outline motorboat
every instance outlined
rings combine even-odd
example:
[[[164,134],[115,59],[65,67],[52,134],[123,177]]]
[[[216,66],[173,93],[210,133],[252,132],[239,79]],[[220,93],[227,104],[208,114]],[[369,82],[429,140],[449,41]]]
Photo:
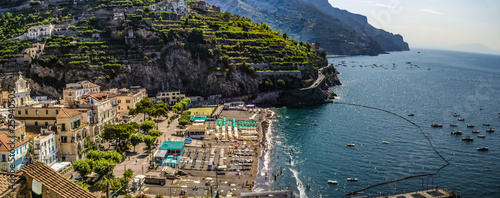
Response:
[[[484,123],[481,125],[486,126],[490,126],[490,124],[488,123]]]
[[[457,127],[459,125],[455,124],[450,124],[450,127]]]
[[[458,121],[464,121],[466,119],[462,118],[458,118]]]
[[[456,135],[461,135],[462,133],[462,131],[454,131],[452,132],[451,133],[451,134]]]
[[[484,151],[489,150],[489,147],[479,147],[481,148],[476,148],[476,150],[480,151]]]
[[[408,116],[414,116],[414,114],[408,114]]]
[[[456,117],[460,117],[460,115],[456,113],[452,116]]]
[[[475,129],[471,132],[474,133],[479,133],[480,131],[476,129]]]
[[[465,136],[467,137],[463,137],[462,140],[465,141],[473,141],[473,138],[469,136]]]
[[[488,128],[490,129],[486,129],[486,132],[494,132],[496,131],[492,128]]]
[[[444,125],[440,124],[433,123],[431,126],[432,127],[441,127]]]
[[[347,181],[358,181],[358,179],[356,178],[347,178]]]
[[[338,181],[334,180],[328,180],[327,183],[330,184],[338,184]]]
[[[301,126],[301,124],[295,124],[295,126]]]
[[[470,124],[468,124],[467,127],[474,127],[476,125]]]
[[[318,126],[318,124],[317,123],[313,123],[312,126]]]
[[[355,145],[356,144],[348,143],[347,146],[350,147],[354,147]]]
[[[389,142],[387,141],[382,141],[383,144],[389,144]]]
[[[477,135],[478,138],[485,138],[485,135]]]

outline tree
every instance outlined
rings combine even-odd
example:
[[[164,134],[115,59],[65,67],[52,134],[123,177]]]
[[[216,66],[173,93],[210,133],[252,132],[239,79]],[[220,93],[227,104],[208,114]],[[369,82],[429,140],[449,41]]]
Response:
[[[140,143],[144,141],[144,137],[140,134],[138,133],[134,133],[136,134],[131,135],[130,142],[131,140],[131,144],[134,148],[134,153],[135,151],[135,147]]]
[[[140,113],[144,113],[144,121],[146,118],[146,114],[150,115],[151,112],[154,107],[154,106],[151,100],[147,98],[143,98],[137,103],[136,104],[136,108],[134,108],[130,109],[129,114],[130,115],[136,115]]]
[[[154,107],[154,108],[152,112],[152,117],[153,115],[156,119],[157,127],[156,127],[158,130],[158,117],[162,116],[166,118],[168,118],[169,107],[167,103],[162,102],[158,104]]]
[[[131,169],[127,169],[123,174],[123,177],[126,178],[127,178],[127,180],[131,179],[133,176],[133,171]]]
[[[158,130],[156,130],[152,129],[154,130],[150,130],[148,131],[148,135],[150,135],[156,137],[156,138],[162,135],[164,133]]]
[[[75,171],[78,172],[83,179],[86,180],[87,177],[86,176],[92,172],[91,165],[89,165],[88,160],[83,159],[79,159],[75,161],[74,160],[72,164]]]
[[[100,136],[105,140],[110,140],[117,139],[119,146],[123,147],[125,148],[127,144],[131,134],[134,133],[137,126],[137,123],[125,123],[127,124],[110,125],[106,125],[103,132]]]
[[[99,159],[101,160],[94,161],[94,172],[100,175],[98,176],[102,178],[102,177],[107,175],[113,171],[114,165],[109,161],[105,159]]]
[[[76,184],[80,186],[86,190],[89,191],[87,184],[81,181],[77,181]]]
[[[151,149],[153,145],[157,138],[155,136],[147,135],[144,137],[144,141],[149,150],[151,151]]]
[[[155,121],[149,120],[145,120],[147,121],[143,121],[140,126],[140,129],[144,131],[145,132],[147,132],[155,127]]]
[[[87,159],[93,161],[97,161],[103,159],[110,161],[112,163],[117,163],[121,162],[122,158],[122,155],[116,151],[114,150],[110,150],[108,151],[89,151],[87,154]]]

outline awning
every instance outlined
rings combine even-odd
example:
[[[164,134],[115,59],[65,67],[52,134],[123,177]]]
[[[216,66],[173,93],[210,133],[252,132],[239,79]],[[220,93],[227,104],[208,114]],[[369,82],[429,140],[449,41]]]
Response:
[[[167,150],[157,150],[154,155],[154,157],[164,158],[167,153]]]

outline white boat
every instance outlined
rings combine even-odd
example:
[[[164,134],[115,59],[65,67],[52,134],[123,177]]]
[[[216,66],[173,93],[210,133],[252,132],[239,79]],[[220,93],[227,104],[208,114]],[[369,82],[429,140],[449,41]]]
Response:
[[[454,131],[452,132],[451,133],[451,134],[456,135],[461,135],[462,133],[462,131]]]
[[[382,141],[383,144],[389,144],[389,142],[387,141]]]
[[[450,127],[457,127],[459,125],[455,124],[450,124]]]
[[[462,140],[465,141],[473,141],[473,138],[469,136],[465,136],[467,137],[463,137]]]
[[[432,127],[441,127],[444,125],[440,124],[433,123],[431,126]]]
[[[462,118],[458,118],[458,121],[464,121],[466,119]]]
[[[470,124],[468,124],[467,127],[474,127],[476,125]]]
[[[301,126],[301,124],[295,124],[295,126]]]
[[[494,132],[496,131],[492,128],[488,128],[490,129],[486,129],[486,132]]]
[[[350,147],[354,147],[355,145],[356,144],[348,143],[347,146]]]
[[[477,135],[478,138],[485,138],[485,135]]]
[[[331,184],[338,184],[338,181],[334,180],[328,180],[328,182],[326,183]]]
[[[488,123],[484,123],[481,125],[486,126],[490,126],[490,124]]]
[[[471,132],[474,133],[479,133],[480,131],[476,129],[475,129]]]
[[[485,150],[489,150],[489,147],[482,147],[480,148],[476,148],[476,150],[480,151]]]
[[[358,179],[356,178],[347,178],[347,181],[358,181]]]

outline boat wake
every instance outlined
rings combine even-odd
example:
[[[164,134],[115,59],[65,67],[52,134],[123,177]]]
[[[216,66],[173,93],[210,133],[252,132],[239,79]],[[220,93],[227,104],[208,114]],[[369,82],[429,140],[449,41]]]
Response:
[[[306,189],[305,188],[302,182],[299,178],[299,173],[295,170],[291,168],[288,169],[293,173],[293,175],[296,180],[297,190],[298,188],[299,193],[299,197],[303,198],[307,198],[307,196],[305,192]]]

